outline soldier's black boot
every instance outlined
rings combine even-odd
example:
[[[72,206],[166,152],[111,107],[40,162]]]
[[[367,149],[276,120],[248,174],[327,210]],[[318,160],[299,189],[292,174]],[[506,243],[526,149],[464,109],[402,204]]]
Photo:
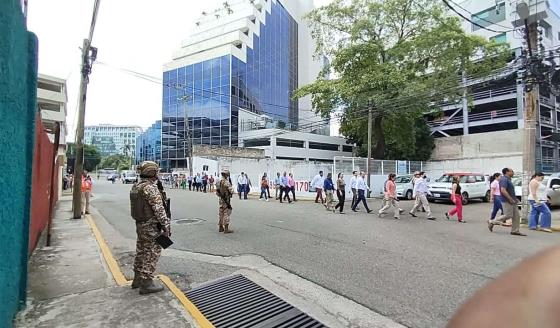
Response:
[[[159,292],[163,290],[165,288],[164,287],[160,285],[156,285],[153,280],[154,279],[143,279],[141,283],[139,292],[141,295]]]
[[[223,225],[219,225],[219,232],[224,232],[224,226]]]
[[[138,273],[135,272],[133,280],[131,286],[132,289],[136,289],[140,287],[141,283],[141,279]]]
[[[230,229],[229,228],[229,224],[225,224],[227,225],[224,225],[224,233],[226,234],[233,233],[234,231]]]

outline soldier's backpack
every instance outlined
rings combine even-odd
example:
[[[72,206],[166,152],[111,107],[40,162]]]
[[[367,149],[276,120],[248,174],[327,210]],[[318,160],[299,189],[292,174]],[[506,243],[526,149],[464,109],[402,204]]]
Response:
[[[133,219],[137,222],[145,222],[150,218],[145,214],[145,209],[148,204],[146,199],[145,199],[143,190],[146,185],[144,182],[139,184],[134,184],[130,192],[130,197],[131,215]]]

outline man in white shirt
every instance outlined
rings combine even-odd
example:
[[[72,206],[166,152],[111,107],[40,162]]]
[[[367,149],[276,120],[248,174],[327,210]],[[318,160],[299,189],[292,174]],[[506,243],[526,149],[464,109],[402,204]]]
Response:
[[[419,178],[415,180],[413,192],[413,196],[417,199],[414,206],[409,213],[412,217],[417,217],[416,212],[421,205],[426,211],[428,220],[435,220],[435,216],[433,218],[427,197],[428,194],[431,194],[429,190],[428,184],[424,178],[424,172],[419,172]]]
[[[353,171],[352,174],[353,174],[350,181],[351,190],[353,195],[351,206],[351,208],[354,208],[355,203],[357,202],[358,194],[356,186],[357,184],[358,175],[357,171]],[[356,209],[359,209],[357,206]]]
[[[313,179],[311,183],[312,186],[315,187],[316,192],[316,196],[315,203],[318,203],[319,197],[321,200],[321,204],[325,203],[323,196],[323,190],[324,182],[323,171],[319,171],[319,175],[318,173]]]
[[[244,199],[247,199],[246,194],[247,182],[247,178],[244,173],[242,171],[238,178],[238,191],[240,201],[242,198],[242,194],[245,196]]]
[[[360,175],[357,179],[356,184],[356,188],[358,192],[358,197],[356,203],[352,206],[352,211],[357,212],[356,208],[358,204],[362,201],[367,212],[367,213],[371,213],[373,211],[369,209],[369,208],[366,201],[365,194],[366,196],[366,191],[370,189],[369,186],[367,186],[365,178],[365,173],[361,170]]]

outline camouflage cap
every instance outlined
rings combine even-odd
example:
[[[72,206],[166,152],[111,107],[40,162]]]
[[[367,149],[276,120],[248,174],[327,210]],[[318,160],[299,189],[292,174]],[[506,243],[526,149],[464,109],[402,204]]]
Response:
[[[152,161],[144,161],[138,168],[139,171],[142,176],[152,177],[156,176],[159,170],[159,168],[158,164]]]
[[[227,169],[222,169],[221,172],[222,175],[228,176],[230,175],[230,171]]]

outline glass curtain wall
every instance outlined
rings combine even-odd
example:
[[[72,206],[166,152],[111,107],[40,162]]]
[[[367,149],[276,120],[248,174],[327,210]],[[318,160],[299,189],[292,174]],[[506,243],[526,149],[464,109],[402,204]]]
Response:
[[[138,137],[136,141],[136,163],[139,164],[144,161],[153,161],[160,164],[161,156],[161,121],[158,121],[154,124]]]
[[[246,63],[231,55],[223,56],[164,72],[162,130],[161,138],[162,168],[167,171],[176,168],[186,168],[188,154],[187,123],[193,146],[198,144],[227,146],[238,146],[239,116],[239,108],[261,114],[265,114],[282,122],[289,127],[296,128],[298,120],[298,101],[291,98],[298,87],[298,25],[279,1],[272,4],[271,13],[266,13],[265,24],[260,25],[260,36],[253,35],[253,48],[247,47],[247,59]]]

